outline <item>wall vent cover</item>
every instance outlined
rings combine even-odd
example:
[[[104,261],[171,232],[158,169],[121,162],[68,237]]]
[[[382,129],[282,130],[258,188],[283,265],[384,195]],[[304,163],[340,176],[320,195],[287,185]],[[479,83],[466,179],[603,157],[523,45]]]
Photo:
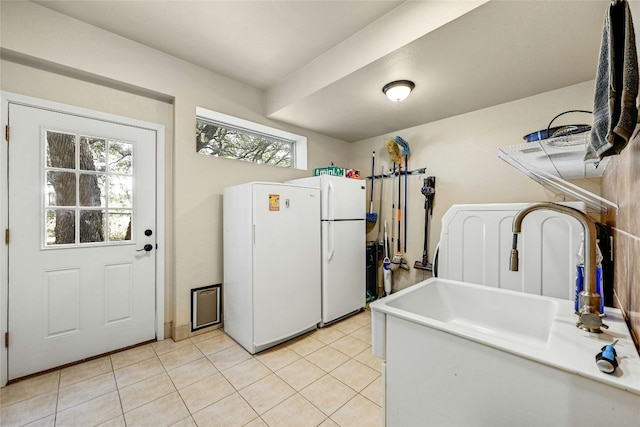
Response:
[[[203,287],[191,289],[191,315],[192,313],[191,330],[193,331],[217,324],[221,322],[220,304],[221,290],[221,284],[216,284]]]

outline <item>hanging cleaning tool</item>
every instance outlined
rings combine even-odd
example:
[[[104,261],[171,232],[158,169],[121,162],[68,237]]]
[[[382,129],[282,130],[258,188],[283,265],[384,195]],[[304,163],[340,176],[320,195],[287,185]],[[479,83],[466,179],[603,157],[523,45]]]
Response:
[[[408,192],[407,187],[408,189],[408,156],[405,156],[405,160],[404,183],[404,252],[406,255],[407,249],[407,240],[408,242],[407,233],[407,214],[408,210],[407,208]]]
[[[422,260],[414,262],[414,268],[420,270],[433,271],[433,265],[428,260],[429,228],[430,218],[432,214],[433,206],[433,201],[435,194],[435,187],[436,179],[433,175],[424,179],[421,192],[425,198],[425,202],[424,206],[425,212],[424,241]]]
[[[601,352],[595,356],[596,363],[599,370],[605,373],[609,374],[613,374],[618,366],[618,363],[616,359],[617,354],[614,347],[618,340],[615,340],[612,344],[608,345],[602,347]]]
[[[401,242],[400,238],[401,230],[401,220],[402,216],[401,201],[401,182],[400,178],[401,166],[402,165],[398,164],[397,177],[397,185],[396,189],[397,195],[397,203],[395,211],[396,215],[397,227],[397,237],[396,241],[397,247],[396,252],[392,259],[392,262],[396,270],[401,264],[402,262]]]
[[[406,156],[410,155],[410,148],[408,142],[399,136],[395,136],[394,140],[396,143],[401,149],[401,155],[406,157]]]
[[[379,207],[379,212],[382,217],[382,210],[383,194],[384,172],[384,166],[381,166],[380,192]],[[383,246],[383,241],[382,237],[381,230],[382,221],[378,221],[378,242],[379,246]]]
[[[401,245],[400,241],[402,210],[400,206],[401,190],[400,186],[401,184],[400,177],[402,157],[401,156],[406,152],[408,156],[408,144],[401,137],[395,137],[397,138],[387,140],[385,144],[390,157],[390,159],[394,166],[393,173],[394,177],[396,174],[396,165],[398,166],[397,170],[398,182],[398,204],[395,208],[392,204],[392,209],[397,214],[398,222],[398,230],[397,243],[398,247],[397,252],[393,257],[391,261],[391,269],[394,270],[399,267],[408,270],[409,268],[405,262],[401,250]],[[402,154],[398,140],[402,145]],[[392,236],[392,244],[393,242],[393,234]]]
[[[378,229],[377,250],[379,254],[382,250],[382,256],[380,256],[376,259],[384,258],[385,254],[384,250],[385,246],[384,239],[382,233],[382,211],[383,194],[384,172],[384,166],[381,166],[380,193],[379,207],[380,219],[378,222]],[[383,280],[378,280],[377,298],[380,298],[384,296],[384,291]],[[378,266],[376,263],[376,269]],[[384,274],[384,268],[383,271]]]
[[[377,223],[377,213],[373,212],[374,191],[375,173],[375,151],[373,151],[372,156],[371,182],[371,192],[369,212],[366,215],[366,221],[370,223]]]
[[[401,170],[401,166],[402,165],[398,164],[397,177],[398,181],[397,192],[397,207],[396,211],[397,215],[397,233],[398,233],[396,242],[397,244],[397,250],[396,254],[392,257],[392,264],[393,270],[397,269],[398,267],[405,270],[409,270],[409,267],[406,263],[404,259],[404,255],[401,248],[401,241],[400,237],[401,231],[402,214],[401,201],[401,193],[402,195],[401,186],[401,180],[400,176]]]
[[[388,139],[385,144],[387,150],[389,154],[391,163],[395,164],[399,164],[401,162],[401,158],[400,149],[398,145],[394,139]]]
[[[401,155],[404,156],[404,253],[408,252],[407,251],[407,200],[408,190],[407,192],[408,184],[408,157],[410,154],[410,148],[408,142],[399,136],[395,136],[394,140],[398,146],[401,150]]]
[[[389,244],[387,234],[387,223],[385,220],[384,225],[384,250],[385,256],[383,260],[383,282],[384,292],[382,296],[390,295],[391,291],[392,281],[391,261],[389,257]]]
[[[391,209],[391,244],[389,245],[387,240],[387,250],[386,257],[391,258],[390,253],[393,249],[395,244],[395,230],[393,224],[393,222],[397,216],[397,209],[395,204],[397,188],[393,181],[391,182],[392,188],[392,193],[391,202],[392,200]],[[392,179],[395,179],[396,173],[396,163],[393,163],[393,167],[391,170],[391,175]],[[398,264],[392,262],[390,268],[391,270],[395,270],[398,268]],[[386,231],[386,220],[385,222],[385,233]],[[393,144],[397,147],[395,143]]]
[[[397,255],[401,255],[401,238],[400,240],[401,230],[402,211],[401,202],[402,194],[400,173],[402,168],[401,164],[398,164],[398,171],[397,176],[398,180],[397,191],[398,192],[397,197],[397,233],[398,231],[397,240]]]

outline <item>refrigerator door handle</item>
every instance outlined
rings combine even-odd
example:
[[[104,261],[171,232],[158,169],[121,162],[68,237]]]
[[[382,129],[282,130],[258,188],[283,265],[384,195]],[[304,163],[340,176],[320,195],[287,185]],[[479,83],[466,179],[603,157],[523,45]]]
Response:
[[[333,259],[335,246],[333,233],[334,231],[334,225],[332,221],[328,221],[328,230],[327,228],[328,235],[328,256],[327,261],[331,261]]]
[[[329,179],[327,182],[328,186],[327,197],[327,219],[333,220],[335,219],[333,202],[334,196],[334,188],[333,184]]]

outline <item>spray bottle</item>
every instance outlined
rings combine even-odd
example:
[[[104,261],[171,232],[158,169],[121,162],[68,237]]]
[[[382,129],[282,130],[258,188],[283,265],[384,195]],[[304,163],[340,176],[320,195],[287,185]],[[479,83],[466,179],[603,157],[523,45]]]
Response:
[[[585,246],[584,235],[581,235],[582,237],[580,246],[577,257],[574,306],[576,314],[580,312],[579,301],[579,295],[584,289],[584,254]],[[602,263],[603,257],[598,244],[596,244],[596,291],[600,297],[600,308],[599,310],[600,314],[604,314],[604,297],[602,291]]]

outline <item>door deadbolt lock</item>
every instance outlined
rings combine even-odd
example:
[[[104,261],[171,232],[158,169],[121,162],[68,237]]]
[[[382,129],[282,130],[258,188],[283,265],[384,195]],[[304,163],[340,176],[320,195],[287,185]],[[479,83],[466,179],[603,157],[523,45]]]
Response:
[[[145,236],[151,236],[153,233],[151,229],[146,229],[144,232]]]

